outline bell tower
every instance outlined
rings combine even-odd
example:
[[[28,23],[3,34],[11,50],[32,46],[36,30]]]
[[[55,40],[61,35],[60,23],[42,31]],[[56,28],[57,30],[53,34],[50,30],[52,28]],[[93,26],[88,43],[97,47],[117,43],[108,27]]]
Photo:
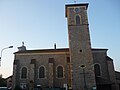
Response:
[[[91,48],[90,36],[89,31],[89,27],[87,13],[88,3],[83,3],[85,4],[72,4],[66,5],[66,16],[68,23],[69,45],[70,54],[71,68],[72,69],[71,71],[72,77],[71,75],[72,82],[72,86],[71,84],[72,90],[92,90],[94,86],[95,88],[96,86],[95,77],[93,64],[93,60]]]

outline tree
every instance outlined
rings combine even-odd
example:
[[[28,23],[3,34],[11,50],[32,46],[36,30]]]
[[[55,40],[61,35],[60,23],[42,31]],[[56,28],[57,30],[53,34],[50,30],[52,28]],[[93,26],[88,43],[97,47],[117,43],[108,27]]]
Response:
[[[7,82],[6,79],[2,78],[2,73],[0,76],[0,87],[6,87],[7,86]]]

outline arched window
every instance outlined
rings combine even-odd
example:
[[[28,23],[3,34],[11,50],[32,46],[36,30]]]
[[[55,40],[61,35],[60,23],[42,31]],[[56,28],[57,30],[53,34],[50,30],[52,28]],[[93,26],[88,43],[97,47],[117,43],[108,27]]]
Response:
[[[59,78],[63,78],[63,67],[62,66],[58,66],[57,69],[57,77]]]
[[[27,68],[25,67],[24,66],[21,70],[21,79],[26,79],[27,77]]]
[[[99,64],[95,64],[94,67],[95,73],[95,77],[101,76],[101,72],[100,65]]]
[[[39,69],[39,78],[45,78],[45,69],[42,65]]]
[[[81,17],[78,15],[77,14],[75,18],[76,22],[76,26],[77,25],[81,24]]]

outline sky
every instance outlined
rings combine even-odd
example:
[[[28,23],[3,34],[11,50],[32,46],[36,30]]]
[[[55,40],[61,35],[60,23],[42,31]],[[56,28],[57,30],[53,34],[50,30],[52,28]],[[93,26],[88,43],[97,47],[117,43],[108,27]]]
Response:
[[[2,53],[2,60],[0,70],[0,74],[2,74],[4,78],[8,77],[8,76],[12,75],[14,56],[14,52],[18,51],[17,47],[21,46],[23,41],[24,42],[26,47],[28,50],[39,49],[52,49],[55,42],[57,44],[57,48],[63,48],[68,47],[68,33],[67,20],[65,17],[65,5],[67,4],[71,4],[75,3],[74,0],[0,0],[0,50],[1,50],[12,45],[15,46],[12,48],[4,49]],[[120,71],[120,0],[76,0],[76,3],[89,3],[88,10],[88,14],[89,26],[92,48],[97,48],[108,49],[108,50],[107,54],[114,60],[115,70]]]

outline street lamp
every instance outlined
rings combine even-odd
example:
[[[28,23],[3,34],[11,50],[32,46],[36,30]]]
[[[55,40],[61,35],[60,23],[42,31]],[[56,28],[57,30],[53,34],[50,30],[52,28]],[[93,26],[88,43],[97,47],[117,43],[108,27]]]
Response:
[[[83,64],[79,67],[81,67],[83,71],[82,75],[83,73],[84,85],[84,90],[87,90],[86,80],[85,75],[86,74],[85,71],[86,66]]]
[[[3,50],[10,48],[13,48],[13,46],[8,46],[10,47],[3,48],[1,51],[1,52],[0,56],[1,54],[0,59],[0,66],[1,66],[2,54]]]

